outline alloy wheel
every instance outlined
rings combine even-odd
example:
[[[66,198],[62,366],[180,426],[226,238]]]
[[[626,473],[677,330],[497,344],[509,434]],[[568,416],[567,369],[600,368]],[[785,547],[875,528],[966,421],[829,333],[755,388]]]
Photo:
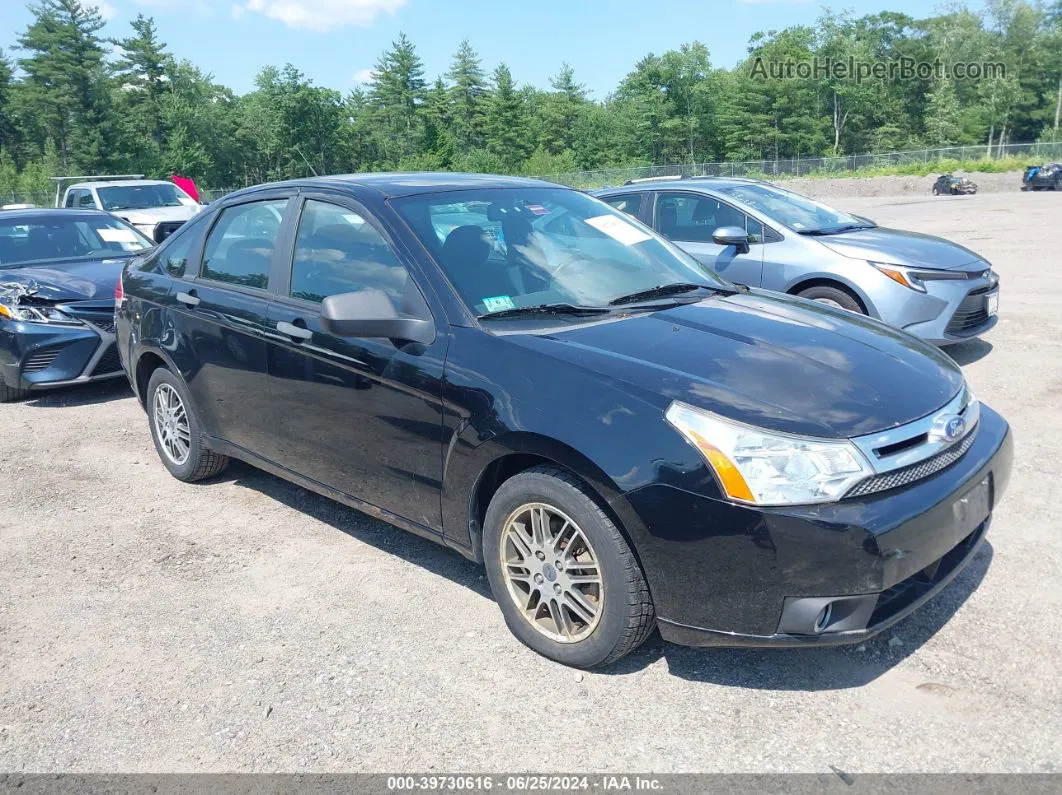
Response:
[[[181,466],[186,462],[189,456],[191,447],[191,434],[187,412],[179,393],[170,385],[162,382],[155,391],[153,402],[153,420],[157,437],[165,454],[174,465]]]
[[[509,515],[503,526],[500,550],[502,571],[508,592],[523,618],[543,636],[560,643],[575,643],[591,635],[601,621],[604,592],[599,560],[585,533],[570,517],[555,507],[542,503],[530,503],[519,507]]]

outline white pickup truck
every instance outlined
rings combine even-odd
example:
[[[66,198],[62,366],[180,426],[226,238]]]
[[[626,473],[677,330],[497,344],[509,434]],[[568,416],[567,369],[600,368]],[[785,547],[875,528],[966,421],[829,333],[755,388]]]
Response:
[[[70,208],[93,208],[106,211],[127,221],[157,243],[161,242],[202,209],[201,205],[174,183],[160,180],[131,179],[111,181],[89,181],[73,184],[66,188],[60,206]]]

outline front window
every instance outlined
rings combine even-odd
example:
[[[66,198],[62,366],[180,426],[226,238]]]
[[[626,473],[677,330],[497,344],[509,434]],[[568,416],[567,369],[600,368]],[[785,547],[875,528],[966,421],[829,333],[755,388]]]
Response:
[[[683,252],[655,235],[623,213],[584,193],[560,188],[517,188],[459,191],[420,195],[393,200],[393,204],[432,254],[463,298],[477,315],[561,304],[598,309],[640,292],[682,286],[724,289],[730,286]]]
[[[187,202],[195,202],[187,194],[175,185],[167,183],[103,187],[96,189],[104,210],[110,211],[148,209],[162,207],[181,206]]]
[[[761,212],[789,228],[801,234],[827,234],[874,226],[870,222],[832,208],[806,197],[767,184],[739,183],[718,188],[719,191]]]
[[[60,260],[95,259],[130,255],[152,247],[154,243],[126,222],[102,214],[89,216],[66,215],[70,211],[61,211],[63,216],[25,217],[0,220],[0,268]]]

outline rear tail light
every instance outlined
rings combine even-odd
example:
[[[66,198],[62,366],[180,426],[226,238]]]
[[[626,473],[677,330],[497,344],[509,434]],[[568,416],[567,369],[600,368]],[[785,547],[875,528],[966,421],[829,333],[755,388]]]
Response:
[[[120,306],[124,300],[123,274],[120,274],[115,286],[114,295],[116,306]]]

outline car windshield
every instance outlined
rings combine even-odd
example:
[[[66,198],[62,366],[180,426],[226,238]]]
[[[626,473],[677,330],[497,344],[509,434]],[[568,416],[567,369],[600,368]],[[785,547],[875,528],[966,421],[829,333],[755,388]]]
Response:
[[[874,227],[871,222],[832,208],[806,197],[770,185],[751,183],[739,183],[720,187],[719,191],[765,214],[771,219],[801,234],[831,234],[855,229]]]
[[[175,185],[166,183],[130,185],[97,188],[103,209],[110,211],[136,209],[147,209],[161,207],[182,206],[182,199],[193,200]]]
[[[684,292],[693,295],[703,289],[728,289],[732,287],[686,254],[617,210],[586,194],[564,188],[507,188],[425,194],[393,200],[394,206],[433,255],[470,308],[478,315],[513,316],[531,308],[560,313],[575,310],[661,299],[678,300]]]
[[[128,256],[152,247],[153,243],[133,227],[119,219],[106,216],[65,215],[58,213],[53,215],[4,219],[0,216],[0,269],[56,260],[72,260]]]

